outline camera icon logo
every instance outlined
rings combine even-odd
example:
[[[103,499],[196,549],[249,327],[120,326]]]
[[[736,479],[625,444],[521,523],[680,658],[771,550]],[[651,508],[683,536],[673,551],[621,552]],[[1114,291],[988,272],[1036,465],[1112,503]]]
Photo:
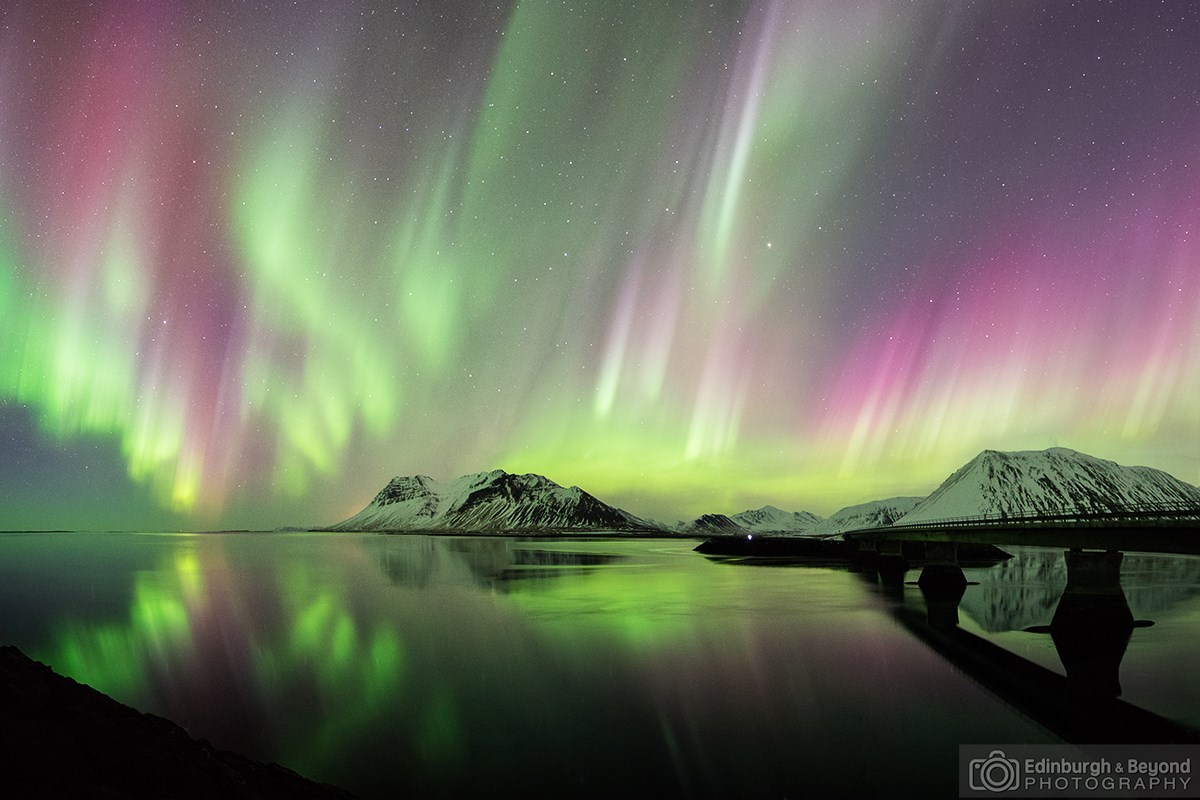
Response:
[[[1017,790],[1020,786],[1019,761],[1008,758],[1002,750],[992,750],[987,758],[969,760],[968,783],[971,790],[998,793]]]

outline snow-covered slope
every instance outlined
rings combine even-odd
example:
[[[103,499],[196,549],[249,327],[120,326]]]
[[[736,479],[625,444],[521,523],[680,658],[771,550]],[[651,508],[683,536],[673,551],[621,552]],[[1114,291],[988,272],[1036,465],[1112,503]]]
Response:
[[[900,524],[989,515],[1023,516],[1039,514],[1116,511],[1145,506],[1200,505],[1200,490],[1162,471],[1147,467],[1128,467],[1064,448],[1054,448],[1042,451],[1001,452],[985,450],[953,474],[928,497],[895,523]]]
[[[812,527],[807,533],[811,535],[831,535],[849,531],[891,525],[910,511],[926,498],[901,496],[849,506],[841,509]]]
[[[747,510],[729,517],[732,522],[744,529],[754,532],[776,532],[797,533],[806,532],[821,521],[820,517],[806,511],[796,512],[786,512],[769,504],[758,509]]]
[[[675,527],[676,531],[684,534],[695,535],[725,535],[746,533],[747,529],[740,526],[728,516],[719,514],[705,514],[689,522],[681,523]]]
[[[653,530],[653,525],[600,501],[577,487],[565,488],[542,476],[533,474],[517,475],[495,470],[440,483],[427,476],[396,477],[358,514],[333,526],[331,530],[442,530],[480,532],[607,530]]]

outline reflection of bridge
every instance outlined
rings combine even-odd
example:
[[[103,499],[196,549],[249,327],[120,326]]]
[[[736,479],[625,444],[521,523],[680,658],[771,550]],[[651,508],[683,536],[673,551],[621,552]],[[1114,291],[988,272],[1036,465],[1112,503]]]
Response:
[[[1135,621],[1119,580],[1124,551],[1200,554],[1200,509],[1156,507],[1109,513],[1039,515],[1019,518],[976,517],[849,532],[845,536],[857,550],[859,557],[894,586],[910,565],[904,555],[918,542],[925,560],[918,583],[925,605],[924,614],[899,602],[894,610],[899,621],[943,656],[1033,718],[1071,742],[1200,742],[1200,732],[1120,701],[1119,667],[1134,629],[1150,623]],[[1050,633],[1066,673],[1065,679],[958,627],[958,605],[968,585],[958,560],[959,544],[1058,547],[1066,549],[1067,582],[1050,625],[1030,632]]]
[[[902,583],[895,598],[894,616],[904,627],[960,670],[1014,708],[1067,741],[1080,744],[1200,742],[1199,731],[1119,699],[1118,668],[1135,625],[1130,614],[1126,624],[1117,620],[1124,599],[1073,615],[1066,623],[1057,611],[1050,631],[1066,673],[1065,677],[957,626],[957,605],[965,588],[921,587],[924,610],[906,601]],[[1073,600],[1069,588],[1060,602],[1060,611]]]

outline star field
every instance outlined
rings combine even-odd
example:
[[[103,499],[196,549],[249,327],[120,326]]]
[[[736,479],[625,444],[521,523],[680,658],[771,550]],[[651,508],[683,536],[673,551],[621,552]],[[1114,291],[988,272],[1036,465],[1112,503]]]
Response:
[[[30,1],[0,9],[0,442],[5,443],[0,528],[268,527],[331,522],[358,510],[391,475],[424,473],[442,479],[490,468],[538,472],[645,516],[667,519],[772,504],[827,514],[846,504],[897,494],[924,494],[980,449],[1035,449],[1059,445],[1200,480],[1200,7],[1188,2],[974,3],[790,0],[767,2],[144,2],[127,0],[63,9]]]

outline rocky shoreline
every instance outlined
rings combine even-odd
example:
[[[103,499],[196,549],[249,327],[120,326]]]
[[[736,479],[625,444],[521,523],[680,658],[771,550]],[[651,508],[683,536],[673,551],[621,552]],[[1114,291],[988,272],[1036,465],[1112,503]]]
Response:
[[[216,749],[208,741],[195,739],[172,721],[127,707],[90,687],[63,676],[12,646],[0,646],[0,794],[11,797],[77,798],[202,798],[347,800],[355,795],[305,778],[278,764],[258,762],[241,755]]]

